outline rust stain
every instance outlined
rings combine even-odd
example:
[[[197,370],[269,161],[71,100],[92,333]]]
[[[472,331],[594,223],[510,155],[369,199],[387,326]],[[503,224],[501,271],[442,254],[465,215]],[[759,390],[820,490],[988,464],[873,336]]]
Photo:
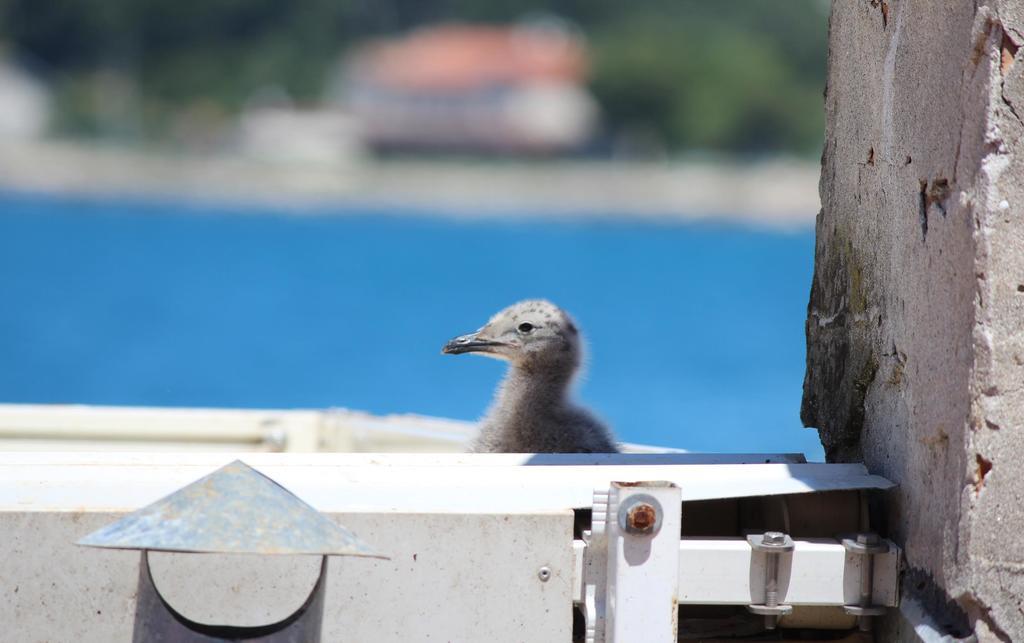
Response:
[[[985,54],[985,47],[989,36],[995,24],[991,17],[986,18],[984,27],[979,34],[974,44],[972,54],[970,60],[971,65],[976,66]]]
[[[1015,56],[1019,48],[1017,44],[1013,42],[1008,33],[1004,30],[1002,35],[1001,52],[1001,58],[1000,71],[1005,76],[1014,63]]]
[[[870,5],[871,7],[880,9],[883,25],[883,29],[887,28],[889,16],[889,5],[887,0],[871,0]]]
[[[672,600],[672,636],[671,640],[678,640],[679,614],[678,596],[673,595]]]
[[[992,471],[993,465],[991,461],[987,459],[979,453],[976,456],[976,467],[974,485],[975,495],[979,495],[984,488],[987,475]]]

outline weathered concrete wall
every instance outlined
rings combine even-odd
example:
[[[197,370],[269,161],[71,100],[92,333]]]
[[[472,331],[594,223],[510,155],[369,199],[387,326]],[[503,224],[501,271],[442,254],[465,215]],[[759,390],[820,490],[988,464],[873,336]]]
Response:
[[[887,505],[888,532],[905,546],[907,565],[903,597],[919,601],[951,633],[975,631],[980,640],[1024,641],[1024,283],[1024,50],[1024,0],[834,0],[830,28],[826,137],[820,186],[822,209],[817,222],[816,266],[807,319],[808,359],[802,414],[805,425],[818,427],[830,461],[864,460],[870,469],[901,484]],[[914,640],[904,620],[895,615],[881,624],[880,640]]]

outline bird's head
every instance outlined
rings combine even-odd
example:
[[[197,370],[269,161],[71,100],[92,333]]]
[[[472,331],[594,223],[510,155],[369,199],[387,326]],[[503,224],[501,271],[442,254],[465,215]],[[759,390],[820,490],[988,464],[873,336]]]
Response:
[[[559,370],[571,372],[579,365],[582,351],[581,341],[577,328],[568,314],[550,302],[543,300],[528,300],[514,304],[494,315],[488,323],[477,331],[454,338],[443,347],[442,352],[446,354],[476,353],[509,361],[515,366],[526,370],[543,369]]]

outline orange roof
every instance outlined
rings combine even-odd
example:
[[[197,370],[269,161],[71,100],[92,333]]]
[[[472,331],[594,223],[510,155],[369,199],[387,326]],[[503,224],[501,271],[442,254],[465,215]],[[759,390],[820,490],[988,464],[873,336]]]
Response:
[[[561,29],[544,26],[519,26],[510,28],[448,24],[419,29],[402,38],[373,42],[359,50],[353,58],[350,69],[357,79],[390,88],[447,91],[502,84],[522,84],[541,81],[581,82],[586,72],[586,53],[581,40]]]

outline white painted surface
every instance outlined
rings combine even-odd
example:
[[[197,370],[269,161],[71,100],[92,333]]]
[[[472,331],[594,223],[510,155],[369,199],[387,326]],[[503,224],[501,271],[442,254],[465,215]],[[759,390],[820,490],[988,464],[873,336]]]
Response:
[[[679,534],[681,529],[680,490],[674,485],[642,484],[638,486],[626,486],[613,483],[610,490],[607,524],[607,583],[605,643],[676,643],[678,618],[677,595],[679,580]],[[657,533],[646,535],[631,534],[623,529],[618,520],[619,509],[636,496],[652,497],[658,504],[650,503],[658,509],[662,523]]]
[[[410,456],[390,456],[383,454],[285,454],[243,453],[236,456],[283,485],[320,511],[506,513],[552,511],[591,506],[594,489],[608,488],[616,480],[665,480],[679,485],[684,500],[742,497],[843,489],[889,488],[888,480],[867,474],[862,464],[649,465],[555,466],[560,456],[527,457],[494,455],[427,456],[422,462]],[[191,453],[107,454],[75,453],[68,454],[0,453],[0,510],[65,511],[87,506],[93,511],[125,511],[141,507],[193,481],[234,459],[230,454]]]
[[[180,451],[232,448],[237,451],[277,451],[300,452],[331,451],[460,451],[476,431],[473,423],[411,415],[376,416],[343,409],[302,410],[128,407],[72,405],[34,405],[0,404],[0,446],[4,450],[87,450],[104,451],[130,445],[144,445],[141,450],[177,445]]]
[[[684,605],[748,605],[764,602],[764,561],[753,553],[746,539],[736,538],[699,539],[685,538],[679,542],[679,604]],[[779,565],[780,595],[783,602],[793,605],[842,605],[856,603],[859,597],[860,556],[848,556],[840,541],[826,539],[796,540],[796,549]],[[874,566],[873,598],[880,605],[895,606],[898,600],[900,550],[890,542],[891,551],[878,557]],[[572,546],[574,555],[577,559],[572,601],[583,602],[586,595],[584,580],[584,554],[586,547],[583,541],[575,541]]]
[[[680,604],[764,604],[765,554],[753,551],[745,539],[706,539],[684,538],[680,541],[679,573],[680,581]],[[779,603],[797,605],[833,605],[854,604],[858,603],[861,557],[848,554],[837,539],[796,539],[794,552],[781,554],[779,568]],[[897,603],[899,549],[893,546],[890,552],[879,556],[875,563],[874,598],[877,604],[893,606]]]
[[[324,641],[569,641],[572,602],[582,599],[581,576],[596,580],[611,571],[619,581],[614,607],[634,621],[638,609],[648,623],[658,614],[663,621],[674,590],[652,581],[678,582],[681,602],[743,604],[759,601],[759,568],[744,540],[678,539],[679,523],[667,522],[659,533],[673,543],[672,564],[636,558],[616,544],[614,563],[598,555],[600,571],[586,566],[580,543],[573,542],[573,507],[592,507],[595,488],[608,488],[612,480],[668,479],[701,498],[723,491],[754,495],[782,489],[851,488],[885,485],[855,466],[788,464],[664,464],[666,456],[618,456],[631,464],[555,465],[559,457],[510,455],[247,454],[246,460],[386,554],[391,560],[332,559],[329,569]],[[6,547],[0,549],[0,623],[13,624],[3,633],[18,641],[129,641],[140,554],[76,547],[73,543],[90,532],[198,478],[232,459],[224,454],[0,453],[0,530]],[[189,614],[204,622],[267,623],[306,596],[310,570],[276,563],[241,568],[228,557],[203,557],[199,563],[154,565],[158,585]],[[799,542],[791,562],[783,563],[781,578],[786,603],[837,606],[856,594],[857,558],[845,556],[837,542]],[[876,566],[876,602],[895,601],[896,558]],[[215,598],[226,586],[234,601]],[[551,569],[546,583],[537,574],[542,566]],[[697,455],[681,454],[679,461],[700,460]],[[661,463],[647,466],[635,463],[646,459]]]
[[[679,581],[678,599],[681,605],[696,604],[746,605],[764,603],[764,558],[755,555],[745,538],[682,538],[679,543],[678,573]],[[794,606],[811,606],[855,604],[859,599],[860,556],[848,556],[840,541],[832,539],[794,539],[795,550],[780,562],[780,601]],[[890,552],[876,557],[873,590],[875,603],[886,606],[895,606],[898,601],[899,563],[901,551],[890,541]],[[578,540],[573,543],[576,566],[573,600],[582,603],[585,599],[584,562],[585,542]]]
[[[406,452],[410,453],[463,452],[477,431],[475,423],[448,419],[408,414],[379,416],[341,408],[303,410],[139,407],[67,405],[0,404],[0,451],[194,451],[343,452]],[[622,450],[629,453],[677,453],[681,450],[646,445],[622,444]],[[786,461],[794,461],[791,454]]]
[[[403,643],[425,641],[520,643],[527,641],[567,641],[571,640],[572,513],[526,515],[350,514],[331,516],[392,556],[391,560],[330,559],[322,640],[358,643]],[[0,512],[0,534],[4,534],[4,547],[0,548],[0,617],[2,641],[32,642],[125,643],[131,640],[139,559],[138,552],[81,548],[71,544],[89,532],[118,518],[119,514],[80,512]],[[263,588],[252,593],[260,602],[246,603],[244,574],[234,579],[239,598],[230,605],[186,606],[191,610],[206,608],[205,618],[236,617],[240,607],[252,610],[246,620],[257,622],[279,612],[273,601],[290,601],[306,579],[302,569],[292,578],[276,566],[251,578]],[[225,557],[211,557],[177,582],[202,586],[224,572]],[[543,583],[536,574],[541,565],[551,568],[551,578]]]
[[[606,617],[607,613],[608,537],[609,503],[610,489],[595,489],[593,496],[591,529],[582,531],[584,546],[580,553],[582,557],[582,586],[581,590],[584,621],[584,643],[603,643],[606,630]]]

